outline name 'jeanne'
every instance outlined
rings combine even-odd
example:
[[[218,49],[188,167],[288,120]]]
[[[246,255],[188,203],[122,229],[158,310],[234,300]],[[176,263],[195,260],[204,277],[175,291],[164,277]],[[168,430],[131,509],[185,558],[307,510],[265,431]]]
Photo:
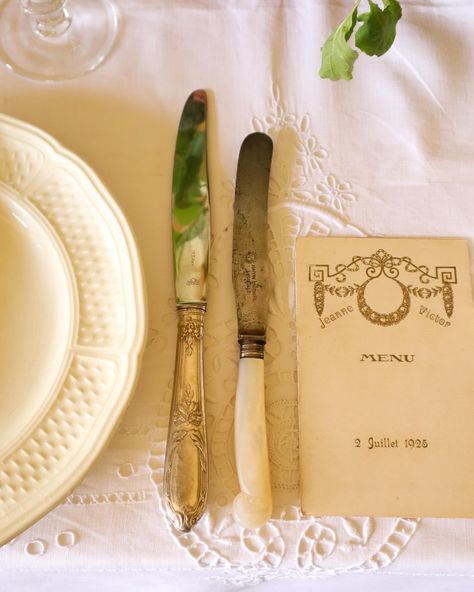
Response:
[[[328,316],[324,317],[325,318],[320,317],[321,327],[323,329],[329,324],[339,319],[348,314],[353,312],[354,308],[350,305],[343,308]]]

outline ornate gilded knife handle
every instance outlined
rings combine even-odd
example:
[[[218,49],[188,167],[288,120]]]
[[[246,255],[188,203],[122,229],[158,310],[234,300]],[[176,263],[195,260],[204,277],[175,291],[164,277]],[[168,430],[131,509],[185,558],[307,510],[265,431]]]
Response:
[[[167,513],[174,526],[181,531],[189,531],[202,515],[206,507],[208,484],[208,464],[205,419],[203,375],[203,323],[205,311],[205,305],[185,306],[178,305],[178,331],[173,391],[166,453],[164,477],[164,497]]]

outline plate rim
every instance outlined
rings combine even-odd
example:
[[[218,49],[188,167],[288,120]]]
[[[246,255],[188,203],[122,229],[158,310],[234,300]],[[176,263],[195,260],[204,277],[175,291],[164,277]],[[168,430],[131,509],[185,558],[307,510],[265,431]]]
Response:
[[[0,113],[0,136],[5,136],[1,126],[19,129],[46,144],[54,154],[67,161],[82,172],[92,186],[97,200],[105,205],[120,230],[120,238],[125,247],[130,266],[130,274],[133,280],[128,287],[133,289],[133,299],[135,319],[133,337],[128,343],[127,354],[128,371],[112,409],[108,411],[107,427],[95,436],[93,445],[89,447],[87,462],[81,462],[74,473],[74,477],[68,480],[63,479],[54,489],[56,494],[42,497],[37,505],[38,510],[32,517],[21,514],[17,517],[15,523],[2,528],[0,536],[0,546],[3,546],[43,518],[77,487],[113,437],[121,419],[127,410],[133,398],[140,376],[140,371],[146,344],[148,321],[148,304],[144,269],[135,234],[122,209],[97,174],[85,161],[63,145],[51,135],[34,125],[6,114]],[[48,483],[57,481],[59,475],[55,475]],[[2,182],[9,188],[15,191],[8,183]],[[55,401],[59,393],[59,388],[54,398]],[[56,237],[63,247],[60,237]],[[28,185],[35,181],[30,179]]]

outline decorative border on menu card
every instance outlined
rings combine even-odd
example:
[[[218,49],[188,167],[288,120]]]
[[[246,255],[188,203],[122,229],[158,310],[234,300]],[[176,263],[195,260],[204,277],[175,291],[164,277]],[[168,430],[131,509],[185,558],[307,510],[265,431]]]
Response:
[[[371,323],[379,326],[390,327],[398,324],[406,318],[412,309],[412,297],[428,300],[441,298],[447,319],[436,315],[438,325],[448,327],[454,311],[454,293],[452,285],[457,283],[457,268],[453,266],[436,266],[432,272],[427,265],[418,265],[408,256],[394,256],[383,249],[380,249],[368,256],[354,255],[348,264],[337,264],[332,271],[329,265],[313,264],[309,266],[309,281],[314,283],[313,290],[314,306],[323,328],[328,324],[353,312],[355,308],[350,304],[323,318],[328,299],[337,298],[355,298],[357,308],[362,316]],[[375,310],[368,302],[366,291],[369,285],[383,278],[393,281],[392,289],[400,293],[401,298],[399,306],[390,312]],[[425,306],[421,306],[419,313],[431,318],[435,313]],[[407,280],[415,278],[416,284]]]

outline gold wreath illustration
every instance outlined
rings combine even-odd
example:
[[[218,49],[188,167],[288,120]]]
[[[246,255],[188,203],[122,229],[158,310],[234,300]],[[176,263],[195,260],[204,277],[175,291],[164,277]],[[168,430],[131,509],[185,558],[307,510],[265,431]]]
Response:
[[[388,313],[383,313],[373,310],[367,302],[365,298],[365,290],[368,284],[377,278],[370,278],[359,287],[357,293],[357,302],[359,310],[366,319],[375,324],[382,326],[389,326],[394,325],[402,321],[407,315],[409,313],[411,300],[409,292],[406,286],[396,279],[391,279],[402,289],[402,301],[400,305],[395,311]]]

